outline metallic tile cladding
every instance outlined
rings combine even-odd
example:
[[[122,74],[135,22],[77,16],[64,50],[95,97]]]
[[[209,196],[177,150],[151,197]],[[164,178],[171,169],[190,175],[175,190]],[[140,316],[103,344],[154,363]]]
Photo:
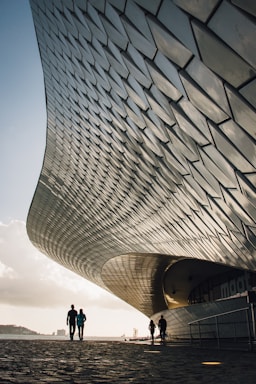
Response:
[[[252,270],[256,270],[256,146],[256,8],[253,2],[245,1],[151,0],[30,0],[44,74],[47,109],[47,142],[43,166],[27,220],[27,229],[30,240],[41,251],[59,263],[112,292],[149,316],[167,307],[162,294],[163,274],[170,264],[181,258],[194,258]]]

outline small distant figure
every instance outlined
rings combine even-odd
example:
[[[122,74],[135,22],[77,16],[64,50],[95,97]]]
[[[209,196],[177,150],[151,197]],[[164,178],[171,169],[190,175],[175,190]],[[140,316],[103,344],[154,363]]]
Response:
[[[153,344],[154,342],[154,335],[156,326],[154,322],[152,321],[154,320],[150,320],[149,327],[150,332],[151,336],[151,340]]]
[[[160,332],[161,343],[165,341],[166,333],[167,324],[166,320],[165,320],[163,315],[161,315],[161,318],[159,320],[158,325]]]
[[[70,339],[72,341],[74,337],[76,326],[77,311],[74,309],[74,305],[72,303],[71,308],[72,309],[68,311],[67,318],[67,325],[69,325],[69,329]]]
[[[77,316],[77,322],[79,337],[80,341],[84,340],[83,339],[84,324],[86,320],[86,316],[83,312],[83,309],[80,309],[79,314]]]

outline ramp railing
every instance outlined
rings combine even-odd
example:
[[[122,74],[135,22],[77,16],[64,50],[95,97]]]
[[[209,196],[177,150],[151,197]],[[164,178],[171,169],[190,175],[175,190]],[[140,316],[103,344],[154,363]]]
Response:
[[[217,340],[217,347],[220,348],[222,340],[231,339],[235,341],[246,338],[248,341],[249,350],[253,350],[253,346],[255,341],[255,326],[254,307],[252,305],[246,307],[213,315],[195,320],[188,323],[190,330],[190,341],[192,345],[194,340],[199,341],[201,347],[203,340]],[[241,316],[233,316],[239,312],[241,312]],[[241,329],[242,331],[242,337],[241,334]]]

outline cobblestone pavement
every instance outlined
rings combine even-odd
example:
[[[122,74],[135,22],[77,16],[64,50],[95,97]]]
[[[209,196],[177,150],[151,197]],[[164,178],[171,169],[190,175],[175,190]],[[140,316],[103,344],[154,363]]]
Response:
[[[168,384],[172,383],[197,384],[222,384],[256,384],[256,354],[251,352],[223,351],[193,348],[188,346],[136,344],[121,342],[80,341],[26,340],[0,340],[0,383],[64,383],[105,383]],[[215,362],[222,363],[217,365],[212,364]]]

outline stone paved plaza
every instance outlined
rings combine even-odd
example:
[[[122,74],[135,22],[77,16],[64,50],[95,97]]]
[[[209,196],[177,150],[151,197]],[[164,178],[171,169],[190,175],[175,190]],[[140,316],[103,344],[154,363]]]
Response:
[[[0,383],[98,383],[157,383],[212,384],[251,384],[256,382],[256,375],[255,352],[223,351],[193,348],[188,346],[136,344],[125,342],[66,341],[38,340],[0,340]],[[222,363],[217,365],[213,364],[215,362]]]

